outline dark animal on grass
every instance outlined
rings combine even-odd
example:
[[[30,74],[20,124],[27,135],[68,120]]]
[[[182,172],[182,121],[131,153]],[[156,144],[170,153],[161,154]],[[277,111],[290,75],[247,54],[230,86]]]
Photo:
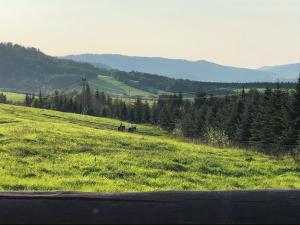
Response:
[[[122,123],[118,128],[118,131],[124,132],[126,128]]]
[[[136,131],[137,129],[136,125],[135,124],[131,124],[129,128],[128,127],[128,132],[132,133]]]

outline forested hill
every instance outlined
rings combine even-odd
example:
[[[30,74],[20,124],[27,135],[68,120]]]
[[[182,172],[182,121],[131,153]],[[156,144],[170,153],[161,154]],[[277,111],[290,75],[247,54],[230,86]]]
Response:
[[[85,76],[90,79],[96,78],[101,72],[101,70],[87,63],[81,63],[49,56],[34,48],[26,48],[19,45],[8,43],[0,43],[0,88],[14,89],[20,91],[26,91],[35,92],[42,88],[45,90],[65,89],[79,82],[82,77]]]
[[[272,88],[277,88],[277,83],[260,82],[246,83],[232,83],[210,82],[205,82],[195,81],[184,79],[176,79],[163,76],[144,73],[136,72],[137,71],[128,72],[113,70],[110,74],[113,78],[126,84],[129,86],[133,87],[156,94],[160,91],[172,93],[182,93],[185,95],[189,95],[194,96],[196,92],[200,90],[204,91],[208,94],[219,95],[229,95],[236,94],[240,90],[244,88],[249,89],[254,88],[263,89],[267,87]],[[295,83],[289,82],[281,83],[280,82],[280,86],[284,89],[291,89],[295,87]]]

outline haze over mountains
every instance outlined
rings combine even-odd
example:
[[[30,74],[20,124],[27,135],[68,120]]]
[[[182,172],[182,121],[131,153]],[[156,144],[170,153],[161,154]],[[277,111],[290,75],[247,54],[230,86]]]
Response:
[[[232,67],[230,66],[224,66],[203,60],[197,61],[192,61],[177,59],[171,59],[156,57],[137,57],[120,55],[106,54],[83,54],[81,55],[73,55],[65,56],[64,58],[82,62],[88,62],[94,64],[95,66],[104,64],[114,69],[130,72],[131,71],[137,71],[146,73],[162,75],[178,79],[188,79],[197,81],[220,82],[276,82],[278,78],[283,81],[294,81],[298,75],[297,66],[291,70],[289,64],[285,70],[289,72],[280,74],[282,71],[277,68],[264,68],[256,70],[252,69]]]

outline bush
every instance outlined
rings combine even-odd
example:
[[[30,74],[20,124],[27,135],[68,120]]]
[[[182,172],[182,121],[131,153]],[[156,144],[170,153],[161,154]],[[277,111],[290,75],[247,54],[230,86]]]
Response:
[[[183,134],[181,129],[177,127],[172,131],[172,135],[175,137],[183,137]]]
[[[204,135],[204,139],[207,143],[207,144],[211,145],[215,147],[222,147],[222,148],[226,147],[230,145],[230,141],[228,135],[226,135],[225,131],[221,129],[211,128],[207,128]]]

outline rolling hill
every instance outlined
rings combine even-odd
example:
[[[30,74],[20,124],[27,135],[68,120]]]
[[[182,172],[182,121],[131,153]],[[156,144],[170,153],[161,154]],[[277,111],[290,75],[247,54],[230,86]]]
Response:
[[[220,65],[203,60],[197,61],[192,61],[176,59],[171,59],[155,57],[135,57],[120,55],[105,54],[101,55],[89,54],[84,54],[80,55],[69,55],[62,58],[75,60],[79,62],[100,63],[116,69],[129,72],[132,71],[136,71],[144,73],[156,74],[178,79],[186,79],[198,81],[217,82],[273,82],[277,80],[273,73],[262,71]]]
[[[99,118],[24,107],[0,104],[0,190],[29,191],[40,191],[57,190],[109,192],[153,191],[170,190],[224,190],[274,188],[300,188],[300,171],[291,158],[287,157],[279,159],[252,151],[248,151],[236,149],[221,149],[188,143],[170,137],[157,127],[146,125],[138,125],[138,132],[133,134],[116,132],[116,128],[121,121],[104,118]]]
[[[69,89],[78,84],[83,76],[84,76],[90,79],[96,79],[99,74],[101,74],[101,70],[87,63],[80,63],[69,60],[60,59],[58,58],[49,56],[34,48],[27,48],[17,45],[1,43],[0,46],[0,88],[10,89],[20,91],[37,92],[40,88],[44,90],[63,89]]]
[[[147,97],[153,94],[127,85],[123,82],[112,79],[106,76],[99,76],[102,74],[110,75],[110,67],[98,63],[94,66],[88,63],[81,63],[73,61],[49,56],[34,48],[26,48],[19,45],[1,43],[0,46],[0,88],[6,91],[38,93],[41,88],[43,93],[55,90],[61,90],[68,91],[74,89],[80,89],[82,77],[86,77],[90,82],[91,86],[112,95],[127,95],[129,90],[131,90],[132,95],[138,95]],[[11,93],[8,97],[13,97]]]

